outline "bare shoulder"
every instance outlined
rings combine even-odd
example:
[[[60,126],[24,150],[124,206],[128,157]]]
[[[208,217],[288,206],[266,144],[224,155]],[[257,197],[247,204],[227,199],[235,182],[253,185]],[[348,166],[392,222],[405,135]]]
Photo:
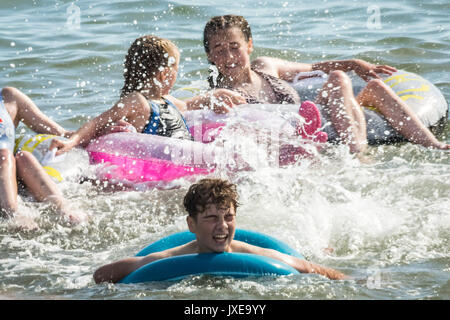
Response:
[[[297,73],[303,72],[312,71],[312,65],[307,63],[302,63],[289,61],[278,58],[266,57],[259,57],[252,62],[252,68],[258,71],[264,72],[273,76],[278,77],[286,81],[292,81]]]
[[[273,58],[271,57],[264,56],[254,59],[251,63],[252,70],[253,69],[259,71],[276,76],[277,76],[277,68],[280,62],[280,59]]]
[[[181,112],[183,112],[187,110],[187,107],[186,102],[185,102],[170,95],[165,96],[163,97],[165,98],[175,105]]]
[[[134,91],[120,98],[118,102],[117,101],[117,105],[134,105],[137,103],[144,103],[148,104],[148,102],[146,98],[140,93],[136,91]]]
[[[236,240],[233,240],[232,247],[233,252],[244,253],[258,254],[262,254],[269,249],[264,248]]]
[[[232,246],[233,253],[234,252],[244,253],[255,254],[260,255],[277,259],[282,260],[283,260],[285,255],[282,253],[276,250],[268,248],[264,248],[259,246],[252,245],[247,243],[235,240],[234,239]]]
[[[176,256],[181,255],[197,253],[198,251],[197,241],[193,240],[185,244],[166,250],[161,252],[161,254],[164,258]]]

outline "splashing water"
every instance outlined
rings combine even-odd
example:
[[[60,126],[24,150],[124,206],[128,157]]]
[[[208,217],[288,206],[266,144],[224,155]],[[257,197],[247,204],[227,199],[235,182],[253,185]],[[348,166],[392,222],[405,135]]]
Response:
[[[368,162],[363,163],[349,154],[347,147],[330,145],[291,166],[284,167],[270,166],[263,157],[253,157],[261,152],[250,137],[241,135],[241,148],[253,151],[245,154],[253,170],[216,173],[237,183],[242,205],[237,214],[238,227],[266,233],[288,243],[312,261],[340,270],[356,278],[348,281],[331,281],[315,275],[237,279],[203,276],[193,276],[176,283],[155,283],[136,285],[95,285],[92,279],[93,271],[102,265],[134,254],[151,242],[186,228],[182,199],[191,181],[181,181],[177,188],[166,190],[156,188],[139,191],[112,191],[90,182],[78,183],[79,175],[93,172],[82,152],[74,155],[68,163],[73,171],[59,186],[72,207],[91,215],[91,222],[75,226],[67,225],[50,206],[34,202],[26,193],[19,200],[20,212],[39,226],[37,231],[18,231],[11,221],[0,221],[0,296],[10,298],[141,299],[448,299],[450,295],[449,277],[450,201],[450,154],[409,144],[373,147],[368,150]],[[254,2],[242,1],[232,9],[225,4],[184,1],[154,1],[151,7],[144,0],[125,4],[98,1],[94,4],[81,0],[74,3],[79,9],[80,28],[67,28],[67,5],[48,0],[37,3],[15,1],[13,7],[2,2],[3,24],[10,28],[0,30],[0,40],[5,46],[0,55],[4,63],[0,71],[4,84],[17,87],[26,93],[48,114],[66,128],[74,130],[89,119],[112,106],[118,98],[122,84],[123,58],[131,41],[141,34],[152,33],[172,39],[181,50],[181,62],[176,89],[205,82],[209,70],[201,39],[203,26],[212,15],[236,13],[246,16],[252,26],[256,56],[267,55],[309,63],[317,61],[355,57],[417,73],[434,83],[449,101],[450,91],[445,26],[448,19],[448,5],[415,1],[409,3],[377,2],[382,12],[379,29],[367,29],[367,6],[355,1],[349,3],[324,1],[299,6],[289,2],[282,6],[276,1],[265,1],[255,6]],[[443,138],[449,142],[448,125]]]

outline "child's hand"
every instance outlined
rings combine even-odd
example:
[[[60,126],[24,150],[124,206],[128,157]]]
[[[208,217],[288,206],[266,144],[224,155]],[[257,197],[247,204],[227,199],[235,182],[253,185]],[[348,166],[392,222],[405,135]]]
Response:
[[[386,65],[376,65],[359,59],[355,59],[354,62],[355,66],[353,70],[363,79],[367,81],[371,80],[373,78],[378,79],[382,79],[379,75],[380,73],[384,74],[391,75],[396,72],[397,72],[397,69],[393,67]]]
[[[215,113],[227,113],[235,106],[241,104],[245,104],[246,102],[245,98],[238,93],[231,90],[225,89],[215,89],[212,95],[211,102],[212,108]]]
[[[68,139],[72,137],[71,136],[75,134],[75,131],[67,131],[67,129],[63,135],[63,137],[68,138]]]
[[[70,150],[75,144],[72,140],[72,139],[66,141],[60,140],[56,138],[57,139],[53,139],[50,145],[49,150],[57,149],[57,151],[55,155],[58,156]]]

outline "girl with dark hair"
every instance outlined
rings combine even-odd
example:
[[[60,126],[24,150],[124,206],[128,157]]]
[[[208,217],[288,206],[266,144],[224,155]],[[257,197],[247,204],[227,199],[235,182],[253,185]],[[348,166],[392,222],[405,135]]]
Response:
[[[251,62],[250,55],[253,51],[253,42],[250,27],[244,17],[233,15],[215,16],[207,22],[204,31],[204,46],[209,61],[216,70],[210,80],[212,90],[210,94],[227,102],[227,108],[215,106],[211,98],[209,102],[215,110],[226,112],[228,108],[244,103],[265,103],[272,104],[289,103],[300,104],[300,99],[297,92],[288,84],[298,73],[319,70],[328,74],[328,78],[315,102],[323,106],[338,136],[338,140],[348,145],[351,152],[358,153],[365,150],[367,143],[366,119],[361,105],[375,107],[400,134],[410,141],[428,147],[439,149],[450,149],[450,145],[440,142],[435,137],[401,98],[380,79],[379,73],[392,74],[396,69],[386,65],[375,65],[359,59],[320,62],[311,64],[294,62],[268,57],[259,57]],[[352,70],[368,83],[356,97],[353,93],[352,82],[345,72]],[[198,104],[208,105],[207,94],[204,99],[198,99]],[[191,101],[190,107],[194,109],[195,101]]]

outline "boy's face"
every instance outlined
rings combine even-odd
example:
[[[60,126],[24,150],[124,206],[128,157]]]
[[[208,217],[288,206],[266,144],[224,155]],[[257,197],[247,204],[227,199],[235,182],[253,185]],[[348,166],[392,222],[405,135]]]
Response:
[[[216,204],[209,204],[204,212],[198,214],[196,218],[188,216],[187,220],[190,231],[196,234],[197,241],[199,248],[199,253],[218,252],[231,252],[231,243],[234,237],[236,226],[235,215],[235,210],[233,205],[225,206],[216,206]]]

